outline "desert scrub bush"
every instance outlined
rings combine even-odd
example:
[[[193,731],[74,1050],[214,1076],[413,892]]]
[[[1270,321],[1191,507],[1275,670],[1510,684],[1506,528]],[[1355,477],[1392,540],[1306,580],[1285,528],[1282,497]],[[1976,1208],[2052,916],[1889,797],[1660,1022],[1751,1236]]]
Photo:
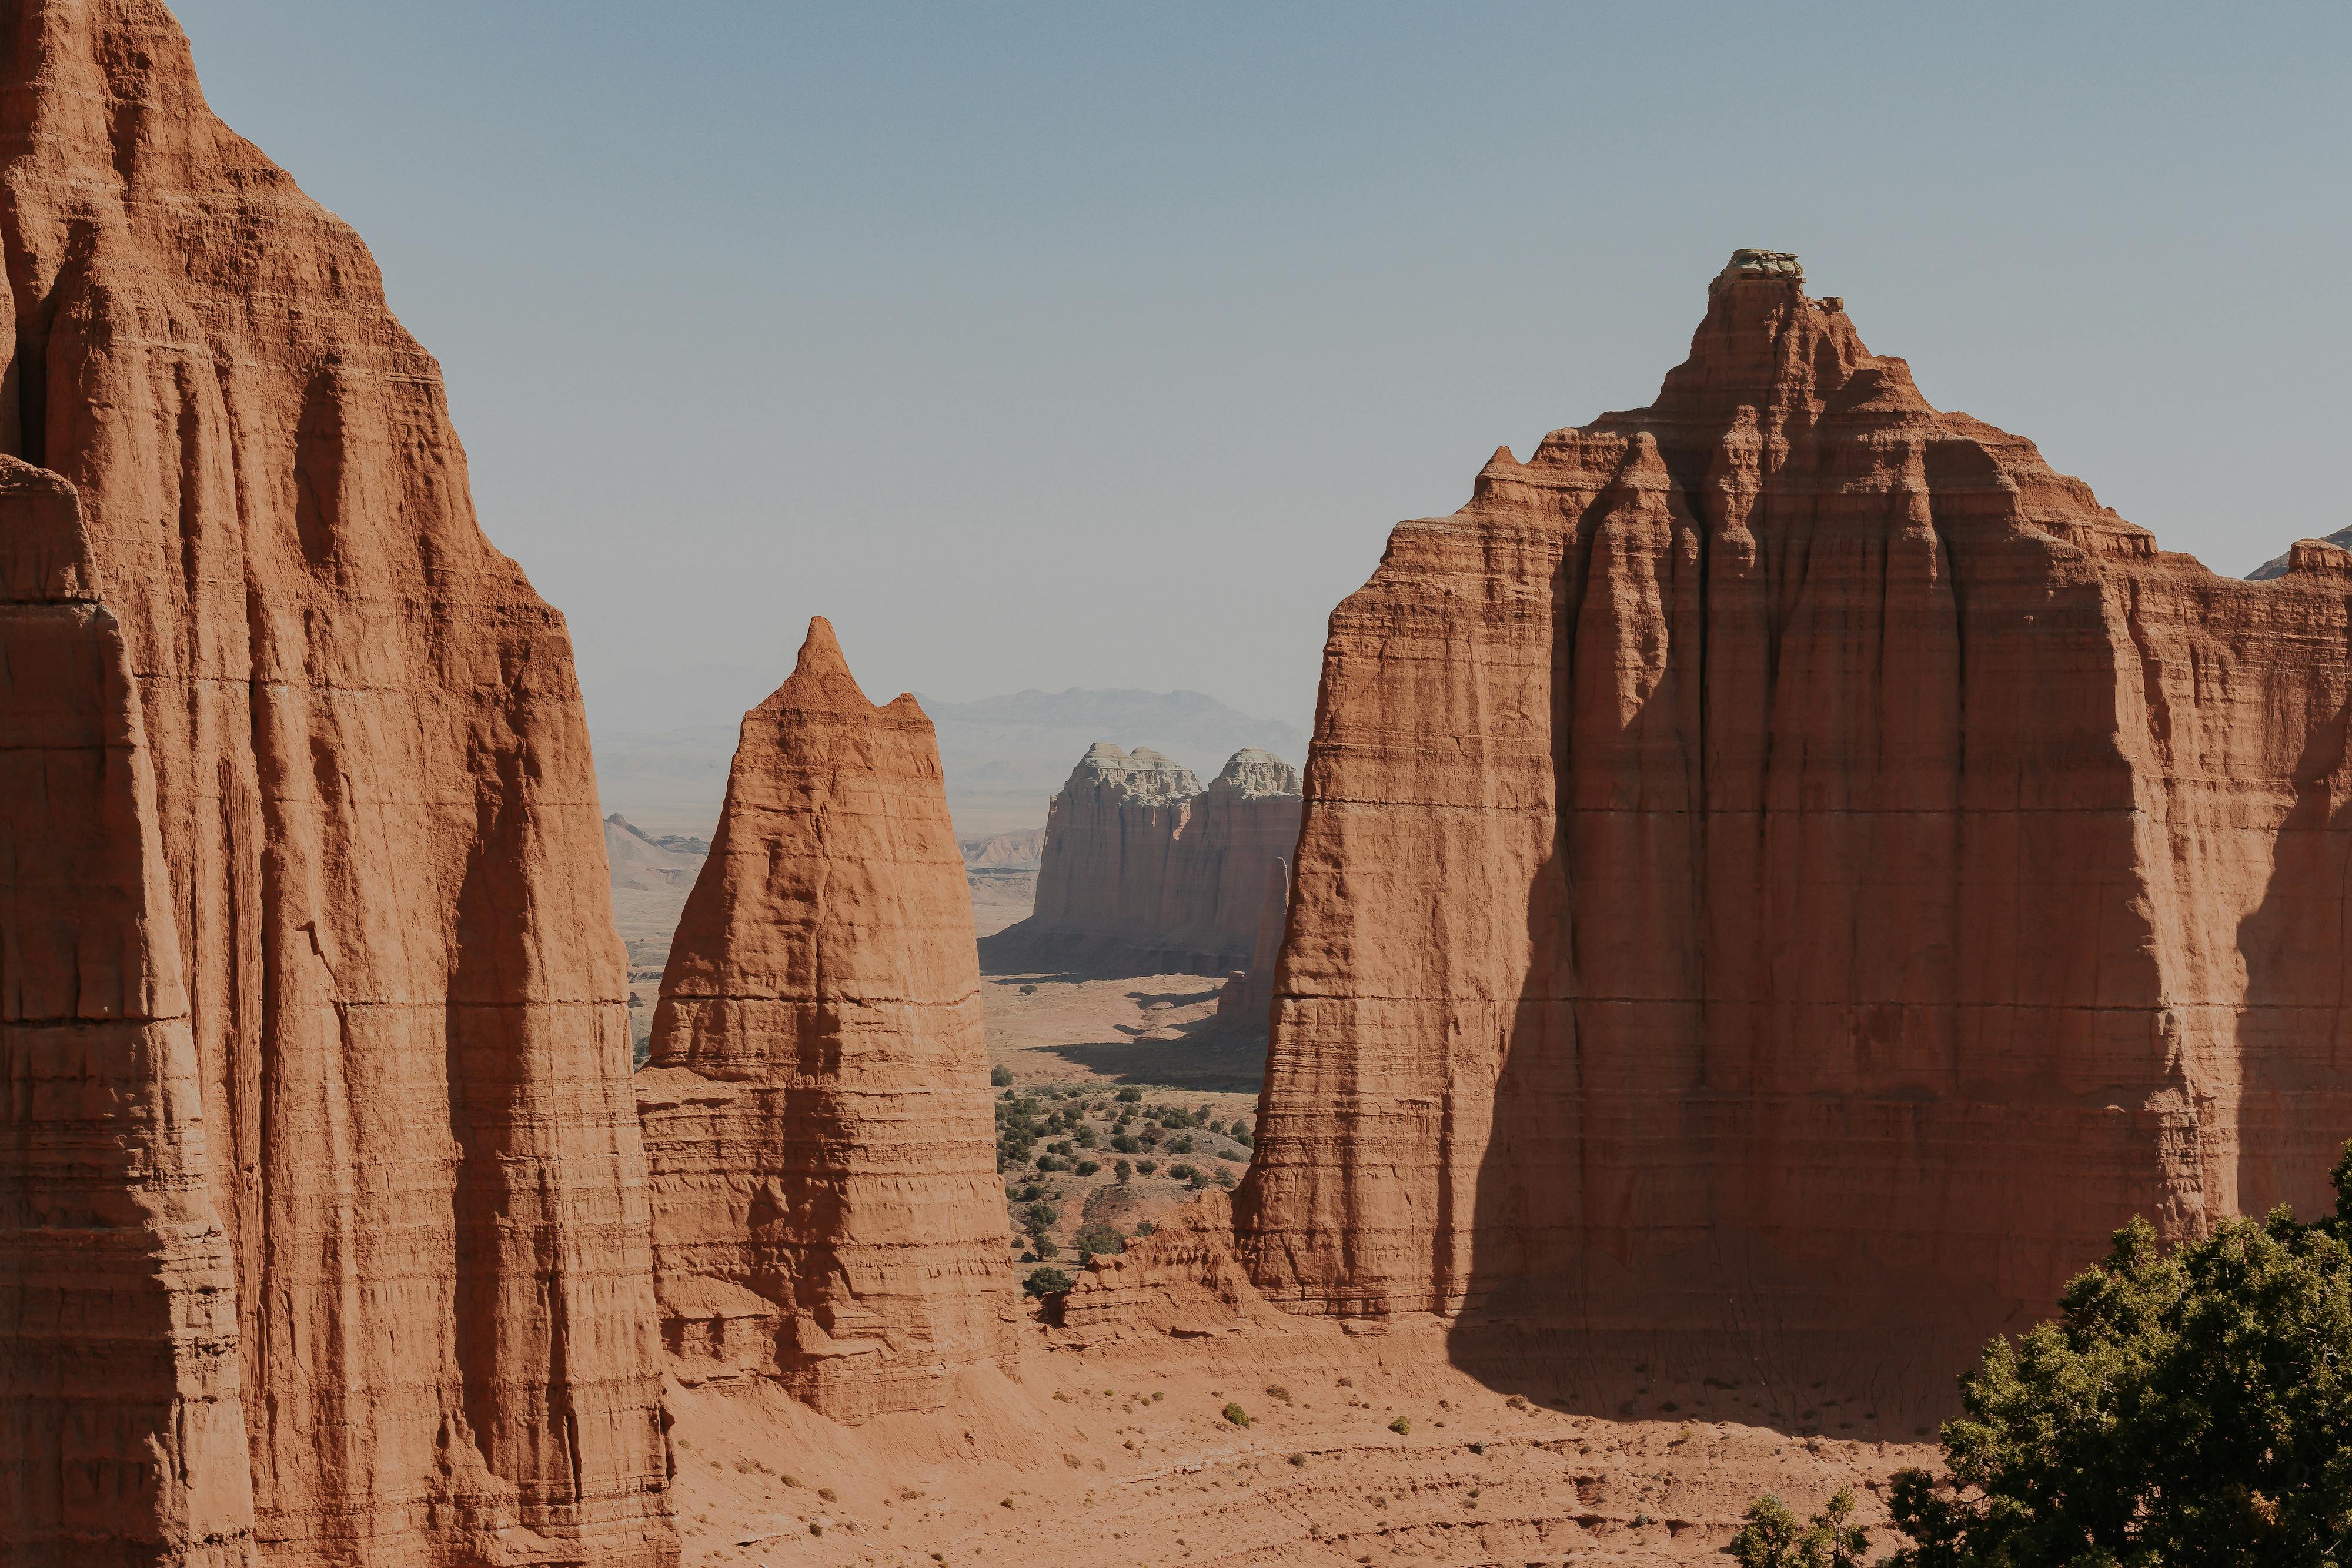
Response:
[[[1412,1429],[1412,1424],[1407,1416],[1400,1415],[1388,1424],[1388,1429],[1399,1435],[1409,1435]]]
[[[1296,1468],[1306,1468],[1307,1461],[1307,1456],[1302,1452],[1290,1455],[1287,1462]]]
[[[1071,1169],[1070,1162],[1054,1154],[1039,1154],[1034,1160],[1034,1167],[1040,1172],[1057,1172]]]
[[[1195,1174],[1193,1166],[1188,1163],[1178,1162],[1168,1166],[1169,1173],[1172,1178],[1179,1180],[1189,1180]]]
[[[1746,1521],[1727,1550],[1742,1568],[1858,1568],[1867,1560],[1868,1540],[1866,1530],[1851,1522],[1856,1501],[1850,1488],[1841,1488],[1809,1524],[1801,1524],[1778,1497],[1768,1493],[1755,1500],[1745,1513]]]
[[[1032,996],[1037,994],[1039,989],[1038,986],[1034,983],[1024,983],[1018,988],[1019,993],[1024,996]]]
[[[1286,1406],[1293,1402],[1293,1395],[1286,1386],[1279,1385],[1267,1385],[1264,1391],[1268,1397],[1275,1399]]]
[[[2352,1144],[2334,1168],[2335,1215],[2305,1225],[2284,1205],[2262,1219],[2234,1218],[2167,1250],[2144,1218],[2116,1232],[2109,1256],[2066,1286],[2058,1320],[1990,1344],[1962,1386],[1963,1416],[1941,1428],[1948,1481],[1915,1469],[1895,1473],[1888,1499],[1894,1521],[1916,1544],[1889,1560],[1897,1568],[2055,1568],[2061,1564],[2254,1563],[2305,1568],[2339,1562],[2352,1513]]]
[[[1126,1239],[1118,1230],[1106,1223],[1096,1221],[1082,1227],[1071,1239],[1081,1263],[1095,1255],[1118,1253],[1126,1250]]]
[[[1113,1172],[1117,1181],[1123,1184],[1131,1181],[1133,1174],[1133,1168],[1129,1162],[1122,1159],[1116,1162],[1113,1167]]]
[[[991,1068],[990,1082],[992,1086],[1001,1088],[1009,1087],[1013,1081],[1008,1067],[1000,1063]]]
[[[1074,1277],[1066,1271],[1054,1267],[1041,1267],[1032,1270],[1024,1281],[1023,1289],[1025,1294],[1041,1298],[1066,1291],[1075,1283]]]
[[[1149,1176],[1156,1172],[1160,1167],[1156,1160],[1148,1158],[1137,1161],[1135,1168],[1142,1175]]]
[[[1252,1425],[1252,1419],[1241,1405],[1235,1402],[1228,1402],[1223,1407],[1222,1414],[1224,1420],[1236,1427],[1245,1428]]]
[[[1140,1103],[1142,1096],[1140,1090],[1133,1087],[1123,1087],[1117,1092],[1114,1097],[1117,1102],[1125,1104],[1135,1104]]]
[[[1076,1161],[1073,1166],[1074,1174],[1082,1176],[1091,1176],[1097,1173],[1102,1168],[1099,1163],[1094,1160],[1082,1158]]]

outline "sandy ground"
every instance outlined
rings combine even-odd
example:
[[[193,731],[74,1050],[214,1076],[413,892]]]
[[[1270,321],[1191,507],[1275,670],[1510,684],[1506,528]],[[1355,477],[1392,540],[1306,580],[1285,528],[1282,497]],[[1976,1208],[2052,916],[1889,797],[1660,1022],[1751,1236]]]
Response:
[[[967,882],[971,894],[975,937],[985,937],[1027,917],[1034,910],[1037,873],[1034,869],[1013,870],[986,869],[967,871]]]
[[[1014,1372],[967,1375],[944,1412],[841,1427],[766,1390],[672,1389],[677,1498],[689,1564],[1027,1563],[1076,1559],[1108,1564],[1629,1564],[1717,1563],[1750,1500],[1771,1490],[1808,1514],[1843,1481],[1854,1484],[1883,1550],[1885,1477],[1933,1453],[1918,1447],[1802,1438],[1706,1416],[1622,1423],[1560,1409],[1475,1379],[1445,1364],[1442,1325],[1425,1317],[1362,1335],[1318,1319],[1269,1328],[1204,1324],[1200,1338],[1146,1337],[1089,1347],[1033,1322]],[[1229,1401],[1251,1418],[1245,1428],[1223,1416]]]

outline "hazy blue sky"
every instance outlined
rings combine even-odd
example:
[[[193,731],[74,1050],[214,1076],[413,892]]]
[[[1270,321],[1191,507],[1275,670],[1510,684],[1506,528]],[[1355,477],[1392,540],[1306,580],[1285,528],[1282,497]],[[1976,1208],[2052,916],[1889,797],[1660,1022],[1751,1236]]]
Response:
[[[1742,244],[1801,252],[1815,293],[1839,293],[1873,348],[1908,357],[1927,396],[2028,435],[2127,517],[2227,573],[2352,521],[2345,473],[2352,402],[2352,5],[625,5],[598,0],[179,0],[212,103],[369,240],[403,319],[442,360],[487,529],[569,616],[591,700],[701,663],[785,670],[810,612],[831,615],[868,691],[969,697],[1032,686],[1193,686],[1255,712],[1305,721],[1328,610],[1370,571],[1394,520],[1453,510],[1491,449],[1650,399],[1701,315],[1706,280]]]

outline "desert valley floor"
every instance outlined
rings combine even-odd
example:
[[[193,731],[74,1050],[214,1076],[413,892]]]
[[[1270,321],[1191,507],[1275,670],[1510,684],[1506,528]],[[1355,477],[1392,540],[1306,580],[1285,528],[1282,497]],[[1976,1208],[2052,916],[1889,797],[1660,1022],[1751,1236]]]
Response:
[[[1862,1431],[1857,1414],[1790,1405],[1784,1427],[1756,1419],[1805,1390],[1636,1385],[1612,1402],[1481,1381],[1450,1364],[1444,1324],[1426,1314],[1373,1330],[1212,1304],[1175,1332],[1126,1332],[1101,1338],[1056,1326],[1041,1302],[1025,1299],[1015,1371],[966,1370],[945,1414],[894,1414],[847,1427],[756,1382],[727,1392],[670,1385],[675,1500],[687,1563],[713,1565],[1025,1563],[1070,1556],[1105,1564],[1646,1564],[1717,1561],[1751,1500],[1769,1490],[1810,1511],[1843,1484],[1854,1487],[1866,1521],[1883,1527],[1886,1477],[1937,1457],[1926,1437]],[[1263,1073],[1264,1044],[1208,1030],[1217,983],[1195,974],[1103,979],[1039,974],[983,977],[990,1062],[1011,1075],[999,1098],[1117,1109],[1118,1090],[1222,1124],[1252,1118]],[[1045,1178],[1065,1266],[1080,1226],[1103,1221],[1129,1234],[1195,1197],[1165,1165],[1206,1156],[1191,1148],[1123,1186],[1104,1171]],[[615,894],[646,1023],[684,890]],[[1027,887],[1013,902],[974,873],[975,924],[983,936],[1027,910]],[[1008,1179],[1008,1229],[1017,1234],[1030,1176]],[[1223,1140],[1229,1167],[1237,1173],[1247,1153]]]

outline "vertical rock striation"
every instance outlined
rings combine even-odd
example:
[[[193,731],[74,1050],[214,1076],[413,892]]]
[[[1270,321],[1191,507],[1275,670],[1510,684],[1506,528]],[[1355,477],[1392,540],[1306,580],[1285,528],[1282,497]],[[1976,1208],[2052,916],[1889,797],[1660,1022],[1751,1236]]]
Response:
[[[772,1377],[826,1415],[853,1422],[887,1412],[940,1408],[958,1371],[1012,1359],[1016,1314],[994,1141],[971,913],[931,727],[911,695],[877,708],[860,693],[826,622],[814,620],[792,677],[744,719],[719,825],[672,946],[638,1096],[653,1171],[657,1289],[673,1370],[689,1383]]]
[[[1332,618],[1255,1163],[1236,1199],[1238,1240],[1259,1285],[1294,1310],[1356,1316],[1455,1312],[1465,1355],[1490,1354],[1516,1324],[1579,1330],[1545,1342],[1575,1370],[1644,1362],[1658,1375],[1832,1379],[1877,1409],[1948,1404],[1952,1373],[1990,1333],[2021,1328],[2134,1212],[2178,1236],[2283,1200],[2314,1207],[2352,1116],[2345,995],[2352,556],[2307,543],[2276,582],[2227,580],[2157,545],[2016,437],[1925,402],[1903,361],[1870,353],[1836,300],[1807,298],[1793,257],[1742,251],[1716,281],[1690,353],[1650,406],[1549,434],[1525,465],[1498,451],[1460,513],[1397,528],[1378,572]]]
[[[1269,865],[1248,967],[1231,975],[1218,998],[1216,1014],[1221,1029],[1254,1033],[1269,1028],[1274,989],[1274,977],[1286,922],[1290,877],[1287,859],[1278,857]]]
[[[148,1563],[670,1562],[642,1155],[628,1091],[624,959],[613,933],[585,728],[562,622],[478,529],[436,365],[394,320],[364,246],[205,108],[181,32],[152,0],[11,0],[0,8],[0,193],[11,357],[0,390],[11,563],[7,639],[53,681],[13,680],[5,714],[7,945],[0,956],[9,1101],[0,1236],[7,1404],[0,1469],[19,1492],[0,1537],[28,1562]],[[19,570],[37,515],[54,549],[78,496],[80,561],[63,575]]]
[[[1236,752],[1204,790],[1194,774],[1148,747],[1129,754],[1110,743],[1095,744],[1051,804],[1033,916],[981,942],[982,961],[994,972],[1048,969],[1139,974],[1171,972],[1224,974],[1248,959],[1256,934],[1267,865],[1289,852],[1297,834],[1300,798],[1297,770],[1271,753],[1250,747]]]

